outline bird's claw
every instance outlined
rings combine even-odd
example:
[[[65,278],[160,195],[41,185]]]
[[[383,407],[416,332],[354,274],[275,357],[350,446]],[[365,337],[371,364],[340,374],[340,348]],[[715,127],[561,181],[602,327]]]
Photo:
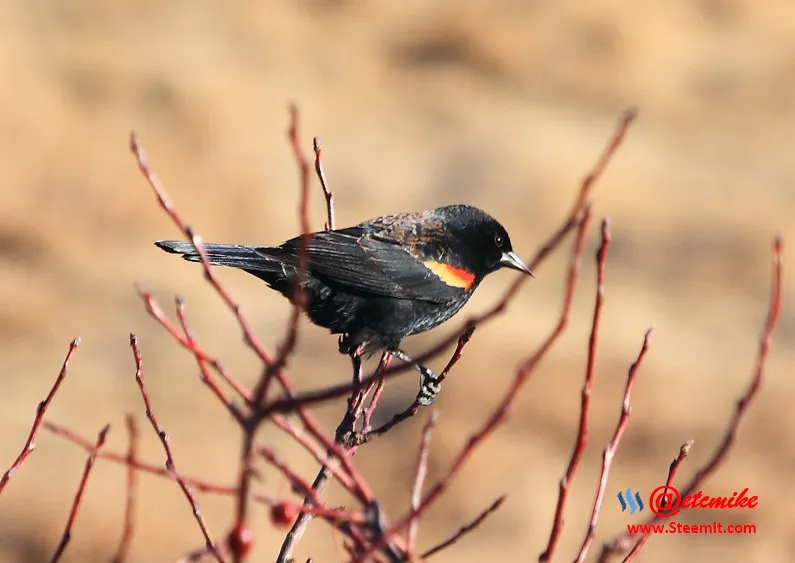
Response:
[[[417,398],[417,403],[422,406],[426,407],[431,405],[434,402],[441,390],[441,383],[438,378],[439,377],[428,369],[423,367],[421,371],[421,378],[420,389]]]

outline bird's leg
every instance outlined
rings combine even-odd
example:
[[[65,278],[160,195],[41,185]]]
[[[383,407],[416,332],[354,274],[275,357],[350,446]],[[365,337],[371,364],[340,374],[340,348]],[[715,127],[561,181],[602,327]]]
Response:
[[[362,360],[364,352],[363,346],[354,346],[351,342],[348,334],[344,334],[338,338],[338,347],[340,353],[348,356],[351,360],[353,368],[353,382],[355,386],[359,387],[361,383],[361,372]]]
[[[362,386],[362,366],[363,352],[362,347],[350,350],[349,355],[352,363],[353,371],[353,382],[354,388],[349,402],[349,406],[352,410],[356,419],[361,412],[365,398],[370,392],[372,385],[365,387]]]
[[[421,377],[420,384],[420,389],[417,396],[417,403],[423,406],[430,406],[434,401],[438,395],[441,389],[441,384],[437,375],[424,365],[418,363],[400,349],[391,350],[393,355],[403,362],[411,364],[419,371]]]
[[[362,389],[362,354],[357,350],[350,350],[348,354],[351,360],[353,372],[352,378],[353,386],[351,394],[347,399],[347,408],[342,420],[337,428],[335,439],[336,443],[344,443],[345,436],[354,432],[356,421],[361,413],[365,396],[370,391]],[[341,338],[340,345],[341,352],[343,348],[343,343]]]
[[[340,353],[346,355],[352,355],[354,351],[348,334],[344,334],[338,337],[338,348]]]

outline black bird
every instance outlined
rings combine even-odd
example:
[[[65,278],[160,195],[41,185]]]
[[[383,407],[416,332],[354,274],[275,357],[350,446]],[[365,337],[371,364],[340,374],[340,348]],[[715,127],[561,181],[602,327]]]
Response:
[[[299,282],[306,295],[305,311],[313,323],[341,335],[339,351],[352,355],[386,349],[404,362],[415,363],[399,347],[405,337],[432,329],[455,315],[466,303],[486,275],[504,267],[516,269],[532,276],[532,272],[513,250],[509,236],[504,227],[484,211],[468,205],[451,205],[432,210],[383,216],[343,229],[313,233],[308,236],[306,262]],[[274,247],[264,247],[224,244],[203,244],[210,264],[239,268],[263,280],[272,288],[292,300],[302,246],[302,235]],[[199,262],[200,258],[191,243],[180,241],[156,241],[156,245],[167,252],[180,254],[188,261]],[[435,375],[423,366],[414,364],[423,376],[421,396],[429,404],[438,392]]]

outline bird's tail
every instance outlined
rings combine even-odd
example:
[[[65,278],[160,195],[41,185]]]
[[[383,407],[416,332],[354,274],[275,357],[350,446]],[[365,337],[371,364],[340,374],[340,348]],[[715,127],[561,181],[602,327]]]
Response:
[[[252,272],[282,272],[282,266],[280,262],[264,257],[256,252],[257,247],[231,244],[204,244],[203,248],[210,263],[216,265],[243,269]],[[200,257],[193,245],[189,242],[169,240],[165,241],[156,241],[155,245],[168,253],[181,254],[185,260],[193,262],[201,262]]]

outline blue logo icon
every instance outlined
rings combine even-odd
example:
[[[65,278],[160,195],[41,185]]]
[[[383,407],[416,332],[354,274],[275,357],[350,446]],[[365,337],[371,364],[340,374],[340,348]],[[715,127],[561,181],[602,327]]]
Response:
[[[636,492],[633,497],[631,489],[627,489],[625,493],[619,492],[618,497],[623,513],[629,506],[630,514],[634,514],[637,511],[641,511],[645,508],[639,492]],[[626,495],[626,501],[624,496],[624,495]]]

